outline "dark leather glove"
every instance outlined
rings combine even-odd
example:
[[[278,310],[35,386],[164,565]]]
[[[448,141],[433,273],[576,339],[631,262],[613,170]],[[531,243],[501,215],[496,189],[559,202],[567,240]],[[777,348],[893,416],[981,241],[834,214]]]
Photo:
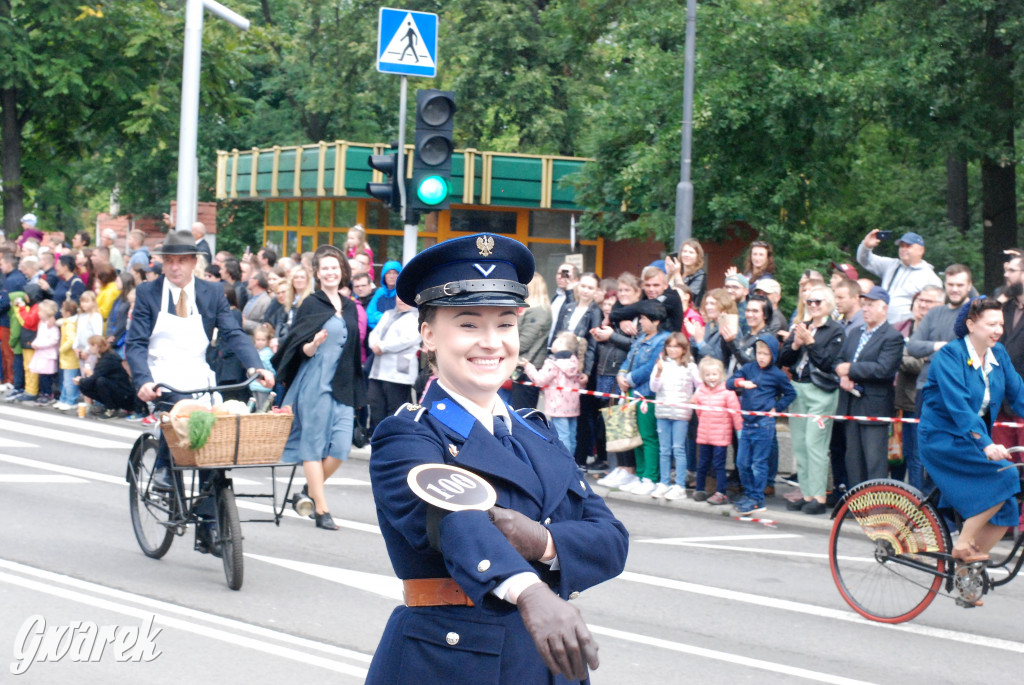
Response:
[[[523,590],[518,597],[517,606],[523,621],[548,669],[556,675],[561,675],[573,682],[587,679],[587,667],[594,669],[599,667],[598,648],[578,609],[556,595],[544,583],[536,583]]]
[[[547,548],[548,532],[544,526],[516,511],[498,507],[493,507],[487,511],[491,521],[521,555],[525,559],[529,561],[541,560]]]

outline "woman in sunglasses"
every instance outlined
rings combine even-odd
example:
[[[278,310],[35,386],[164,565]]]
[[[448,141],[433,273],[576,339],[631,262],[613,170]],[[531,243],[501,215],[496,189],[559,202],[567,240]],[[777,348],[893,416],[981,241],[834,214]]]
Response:
[[[805,314],[793,327],[780,352],[779,365],[790,369],[797,398],[790,411],[800,414],[833,415],[836,409],[839,397],[839,379],[833,370],[844,341],[843,327],[830,316],[835,307],[834,293],[826,285],[815,285],[808,289],[802,301]],[[790,418],[790,427],[794,455],[796,459],[799,485],[802,495],[801,499],[788,505],[792,510],[801,510],[808,514],[820,514],[825,512],[829,446],[833,425],[830,419],[820,423],[814,419]]]

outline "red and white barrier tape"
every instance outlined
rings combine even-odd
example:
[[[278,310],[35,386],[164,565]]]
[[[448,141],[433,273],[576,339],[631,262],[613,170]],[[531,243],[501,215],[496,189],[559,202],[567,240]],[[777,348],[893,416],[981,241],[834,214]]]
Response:
[[[639,401],[642,405],[651,404],[658,404],[671,407],[697,409],[707,411],[722,412],[749,416],[797,418],[811,419],[816,421],[820,427],[824,428],[824,421],[830,419],[838,421],[860,421],[886,423],[919,423],[919,419],[915,418],[863,416],[847,415],[825,415],[785,412],[769,412],[738,410],[722,407],[707,406],[690,403],[671,403],[620,394],[600,392],[560,386],[550,386],[557,390],[573,392],[608,399],[618,400]],[[994,425],[1015,428],[1024,427],[1024,423],[1010,422],[995,422]],[[541,386],[529,381],[514,380],[518,384],[536,387],[542,390],[549,386]]]

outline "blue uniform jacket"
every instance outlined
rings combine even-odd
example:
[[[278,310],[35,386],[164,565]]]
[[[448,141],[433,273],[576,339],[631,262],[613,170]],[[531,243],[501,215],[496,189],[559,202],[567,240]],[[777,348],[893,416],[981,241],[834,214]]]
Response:
[[[1003,469],[1007,463],[987,460],[983,450],[992,443],[991,427],[1005,398],[1017,415],[1024,415],[1024,383],[1013,367],[1010,358],[1002,344],[996,344],[992,350],[996,360],[989,375],[990,399],[989,422],[977,414],[982,405],[985,386],[981,369],[967,364],[970,359],[964,339],[956,339],[945,345],[934,355],[925,388],[919,435],[922,460],[942,493],[941,505],[954,507],[963,517],[971,517],[1001,502],[1003,506],[990,521],[996,525],[1017,525],[1019,514],[1015,496],[1021,489],[1017,469]]]
[[[512,433],[531,458],[532,467],[520,461],[435,382],[428,392],[422,409],[412,404],[380,423],[373,436],[370,475],[380,525],[395,573],[401,579],[452,577],[476,606],[398,607],[389,621],[366,682],[453,685],[459,683],[562,683],[547,671],[515,607],[489,593],[502,581],[519,572],[535,572],[563,599],[575,598],[579,592],[622,573],[628,549],[628,533],[586,481],[572,458],[537,411],[525,418],[510,410]],[[440,523],[440,552],[430,546],[427,533],[427,505],[412,492],[405,480],[410,469],[422,463],[448,463],[476,472],[495,487],[498,506],[515,510],[548,527],[556,547],[559,570],[523,559],[481,510],[447,513]],[[461,636],[456,646],[445,640],[451,631]],[[437,669],[440,662],[449,662],[451,668]]]

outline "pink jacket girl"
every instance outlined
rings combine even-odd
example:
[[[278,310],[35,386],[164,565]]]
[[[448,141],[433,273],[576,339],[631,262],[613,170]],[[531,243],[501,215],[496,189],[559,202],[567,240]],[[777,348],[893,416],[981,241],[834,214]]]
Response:
[[[29,370],[39,375],[50,375],[58,372],[58,357],[60,338],[60,328],[52,318],[48,320],[41,320],[38,326],[36,336],[32,344],[34,354],[29,365]]]
[[[580,384],[578,359],[574,354],[566,358],[549,357],[539,370],[529,363],[523,367],[526,374],[535,384],[546,386],[543,392],[545,400],[544,413],[550,417],[578,417],[580,413],[579,393],[569,389],[579,390]],[[558,390],[555,386],[568,389]]]
[[[697,443],[702,445],[727,446],[732,444],[733,430],[742,430],[742,418],[739,413],[740,403],[734,391],[727,389],[724,382],[720,382],[712,388],[704,385],[697,389],[692,398],[692,402],[703,407],[718,407],[736,410],[736,413],[697,408],[699,421],[697,432]]]

